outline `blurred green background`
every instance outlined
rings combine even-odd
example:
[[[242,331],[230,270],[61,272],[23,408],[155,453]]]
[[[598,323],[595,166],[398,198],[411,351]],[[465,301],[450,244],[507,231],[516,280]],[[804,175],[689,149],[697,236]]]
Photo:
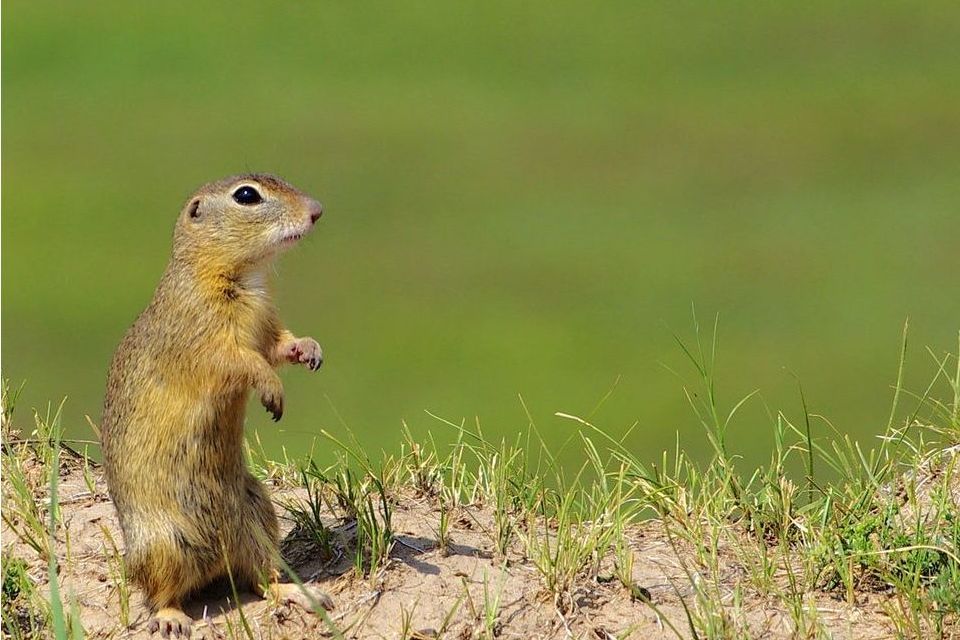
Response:
[[[258,407],[247,416],[271,452],[302,452],[321,426],[341,435],[347,424],[371,449],[399,447],[401,422],[453,438],[425,409],[455,421],[479,417],[489,435],[511,435],[527,424],[520,394],[543,432],[560,444],[575,430],[554,411],[585,415],[620,380],[592,420],[618,433],[638,421],[629,441],[648,460],[679,438],[696,455],[707,451],[676,377],[660,364],[690,374],[671,332],[692,337],[691,303],[706,326],[720,313],[720,394],[729,405],[756,387],[762,394],[731,432],[733,448],[750,460],[764,460],[771,440],[767,407],[801,418],[794,374],[802,380],[812,411],[824,414],[841,430],[867,439],[885,426],[903,321],[910,316],[909,383],[921,390],[934,368],[924,348],[957,349],[960,226],[960,10],[956,3],[450,2],[356,3],[76,3],[12,0],[3,3],[2,366],[14,385],[26,379],[20,418],[68,395],[65,418],[72,435],[88,436],[84,413],[97,420],[112,349],[149,298],[167,260],[174,217],[195,186],[233,172],[276,172],[326,203],[326,214],[313,235],[277,263],[276,293],[282,315],[294,331],[319,339],[328,359],[320,374],[286,369],[287,413],[276,427]]]

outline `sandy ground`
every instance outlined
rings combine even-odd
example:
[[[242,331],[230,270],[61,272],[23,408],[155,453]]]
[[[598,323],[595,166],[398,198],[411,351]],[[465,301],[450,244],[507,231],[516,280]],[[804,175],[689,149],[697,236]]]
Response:
[[[665,638],[692,637],[680,599],[695,608],[693,589],[659,522],[653,520],[631,531],[635,583],[649,591],[653,606],[636,599],[619,582],[582,577],[563,615],[546,591],[534,565],[517,554],[504,563],[494,558],[489,533],[492,515],[481,507],[464,508],[453,515],[450,552],[443,555],[436,547],[437,506],[432,499],[410,495],[399,496],[393,517],[397,539],[387,567],[372,578],[356,578],[350,559],[353,528],[329,518],[345,551],[324,561],[314,546],[291,533],[291,521],[282,517],[285,534],[283,553],[288,563],[306,580],[314,582],[334,598],[337,607],[330,616],[347,638],[401,638],[406,627],[409,637],[485,638],[484,603],[499,597],[500,607],[491,635],[500,638]],[[112,577],[107,533],[123,547],[117,521],[102,478],[97,477],[95,495],[88,490],[78,464],[65,462],[60,491],[64,529],[57,534],[62,594],[77,601],[84,628],[91,638],[147,638],[146,614],[135,586],[130,601],[129,628],[120,623],[120,596]],[[746,580],[747,570],[730,554],[720,553],[725,560],[717,575],[724,603],[739,626],[730,637],[797,638],[788,613],[768,599],[757,597]],[[805,602],[816,609],[831,638],[893,638],[879,595],[863,595],[853,607],[824,593],[810,593]],[[241,596],[243,612],[255,638],[310,638],[331,636],[326,625],[312,614],[245,594]],[[195,620],[193,638],[243,637],[241,618],[228,588],[221,585],[199,594],[186,609]],[[28,560],[30,574],[46,593],[47,566],[4,525],[3,550]],[[295,490],[276,491],[278,503],[297,496]],[[611,559],[604,558],[598,575],[612,574]]]

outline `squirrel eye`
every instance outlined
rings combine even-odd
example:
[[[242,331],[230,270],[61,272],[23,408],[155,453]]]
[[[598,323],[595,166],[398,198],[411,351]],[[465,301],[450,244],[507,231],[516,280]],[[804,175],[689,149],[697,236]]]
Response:
[[[251,186],[244,186],[237,189],[233,194],[233,199],[238,203],[242,205],[254,205],[262,202],[262,198],[259,192]]]

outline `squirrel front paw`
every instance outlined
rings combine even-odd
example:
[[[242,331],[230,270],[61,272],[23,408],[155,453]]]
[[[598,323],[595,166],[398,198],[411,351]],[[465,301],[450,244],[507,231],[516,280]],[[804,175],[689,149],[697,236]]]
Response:
[[[315,371],[319,369],[323,362],[323,356],[321,347],[314,338],[305,337],[295,339],[291,341],[286,345],[285,356],[290,363],[306,365],[310,370]]]
[[[283,414],[284,397],[282,385],[277,377],[273,384],[269,384],[266,388],[260,390],[260,399],[261,403],[272,416],[275,422],[280,420]]]

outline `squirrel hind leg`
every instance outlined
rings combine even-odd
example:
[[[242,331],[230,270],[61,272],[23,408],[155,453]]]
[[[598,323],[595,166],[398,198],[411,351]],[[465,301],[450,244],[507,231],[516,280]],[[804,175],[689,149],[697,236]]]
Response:
[[[277,574],[276,566],[279,553],[279,524],[274,507],[263,485],[251,475],[245,479],[243,509],[240,521],[235,524],[236,529],[230,561],[239,586],[259,592],[261,585],[274,581]]]
[[[184,618],[189,619],[180,610],[182,602],[192,593],[207,583],[214,568],[205,566],[198,559],[190,546],[178,544],[179,536],[175,536],[168,541],[153,540],[149,545],[140,546],[127,551],[126,560],[131,579],[142,589],[147,607],[152,612],[158,612],[151,622],[162,622],[159,612],[164,612],[166,618],[171,625],[178,620],[182,623]],[[168,625],[168,632],[176,632],[174,626]]]
[[[261,525],[269,543],[275,545],[279,536],[279,525],[273,503],[262,483],[253,476],[248,473],[245,479],[245,491],[247,514],[251,521]]]
[[[249,556],[253,561],[254,566],[258,569],[264,566],[273,566],[275,558],[279,548],[279,523],[273,503],[263,485],[254,477],[248,474],[245,480],[245,494],[244,515],[242,524],[244,535],[240,537],[244,552],[250,552]]]
[[[248,528],[249,533],[243,542],[251,547],[245,550],[244,557],[249,559],[249,563],[245,566],[245,574],[249,586],[263,598],[281,604],[293,604],[308,612],[316,612],[318,608],[329,610],[334,609],[334,603],[331,597],[313,584],[280,583],[280,572],[276,569],[279,552],[279,527],[274,507],[261,483],[250,475],[247,480],[247,496],[248,520],[253,526]]]

